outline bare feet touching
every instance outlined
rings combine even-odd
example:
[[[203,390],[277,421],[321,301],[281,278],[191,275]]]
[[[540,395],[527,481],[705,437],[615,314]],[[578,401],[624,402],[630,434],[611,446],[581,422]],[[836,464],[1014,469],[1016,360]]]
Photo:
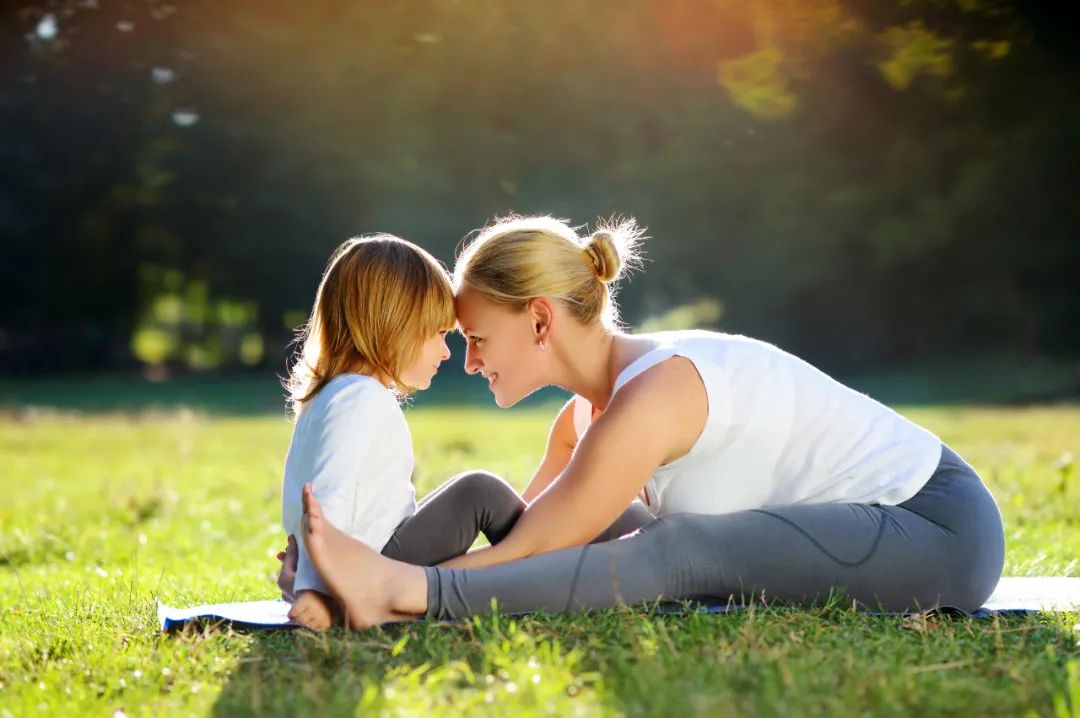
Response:
[[[357,630],[423,614],[427,607],[427,580],[424,568],[403,563],[384,557],[363,543],[341,532],[326,519],[309,483],[304,484],[302,496],[304,513],[301,522],[304,541],[309,557],[342,606],[348,626]]]

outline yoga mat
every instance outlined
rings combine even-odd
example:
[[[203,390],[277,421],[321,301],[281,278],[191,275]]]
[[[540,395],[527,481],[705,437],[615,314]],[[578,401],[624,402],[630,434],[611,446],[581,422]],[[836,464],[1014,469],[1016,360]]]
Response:
[[[280,599],[200,605],[187,608],[174,608],[158,603],[158,619],[162,631],[173,631],[192,623],[212,623],[221,622],[237,628],[294,628],[299,626],[290,622],[287,615],[291,607],[289,603]]]
[[[1002,577],[993,594],[981,608],[971,614],[980,617],[1001,613],[1017,613],[1047,611],[1069,611],[1080,610],[1080,578],[1060,577]],[[158,618],[162,631],[173,631],[192,623],[223,623],[237,628],[258,629],[297,628],[287,617],[290,605],[282,600],[263,600],[258,601],[200,605],[187,608],[174,608],[158,603]],[[717,604],[704,604],[698,609],[717,614],[740,609],[739,605]]]

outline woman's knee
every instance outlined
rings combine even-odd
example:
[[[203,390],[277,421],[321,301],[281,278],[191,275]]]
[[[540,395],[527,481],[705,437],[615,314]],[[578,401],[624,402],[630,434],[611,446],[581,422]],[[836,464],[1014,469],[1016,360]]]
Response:
[[[688,553],[696,553],[700,551],[710,551],[717,540],[709,520],[716,517],[700,514],[679,513],[664,515],[642,527],[636,536],[640,536],[645,544],[658,553],[657,560],[673,561]]]
[[[722,590],[724,572],[722,550],[724,528],[717,525],[716,516],[686,513],[663,515],[633,534],[615,543],[625,545],[625,549],[635,564],[648,571],[649,580],[663,589],[662,594],[669,598],[679,599],[702,595],[712,595]]]

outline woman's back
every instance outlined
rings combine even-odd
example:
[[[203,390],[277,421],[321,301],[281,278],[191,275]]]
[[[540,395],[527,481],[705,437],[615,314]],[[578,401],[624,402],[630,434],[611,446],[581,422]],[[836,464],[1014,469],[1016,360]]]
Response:
[[[706,388],[709,411],[704,428],[690,451],[656,470],[646,487],[653,511],[664,513],[682,512],[723,513],[770,505],[833,502],[899,503],[914,495],[934,471],[940,458],[941,442],[937,437],[867,396],[846,387],[804,361],[768,343],[737,335],[694,330],[647,335],[657,346],[629,364],[615,380],[615,393],[642,372],[673,356],[683,356],[694,364]],[[585,400],[578,396],[577,425],[581,434],[582,417],[590,415]]]

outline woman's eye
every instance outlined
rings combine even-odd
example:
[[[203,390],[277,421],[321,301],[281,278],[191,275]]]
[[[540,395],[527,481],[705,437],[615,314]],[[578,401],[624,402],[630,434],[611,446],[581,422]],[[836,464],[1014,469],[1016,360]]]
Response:
[[[474,336],[469,338],[469,341],[475,346],[479,345],[483,340],[483,339],[479,337]]]

